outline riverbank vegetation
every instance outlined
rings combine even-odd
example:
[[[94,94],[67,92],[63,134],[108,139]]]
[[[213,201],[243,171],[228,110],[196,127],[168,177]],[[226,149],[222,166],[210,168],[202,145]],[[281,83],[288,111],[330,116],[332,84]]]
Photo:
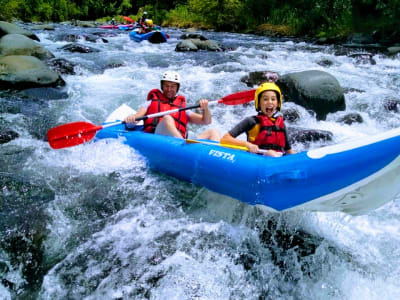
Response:
[[[0,0],[0,19],[8,21],[15,20],[21,20],[26,22],[45,21],[59,22],[73,19],[86,20],[92,20],[108,16],[109,18],[123,15],[138,18],[145,9],[155,23],[165,26],[188,27],[193,27],[223,31],[247,32],[272,31],[282,35],[343,36],[353,32],[369,32],[376,30],[389,34],[400,25],[400,0],[290,0],[286,1],[270,0],[168,0],[164,1],[156,0],[142,1],[122,0]]]

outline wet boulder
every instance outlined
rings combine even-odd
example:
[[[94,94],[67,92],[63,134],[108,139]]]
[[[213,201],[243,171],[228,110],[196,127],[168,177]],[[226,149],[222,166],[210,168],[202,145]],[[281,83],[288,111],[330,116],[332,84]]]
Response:
[[[353,53],[348,56],[355,59],[356,64],[367,64],[376,65],[376,61],[373,58],[373,54],[369,53]]]
[[[60,89],[51,87],[41,87],[37,88],[34,88],[26,89],[20,92],[20,95],[23,97],[28,98],[32,100],[57,100],[64,99],[68,98],[68,93]]]
[[[204,50],[209,51],[224,51],[225,49],[224,47],[217,42],[212,40],[190,39],[186,39],[184,40],[179,42],[176,46],[175,51],[179,52],[192,51]]]
[[[345,94],[350,93],[356,92],[357,93],[364,93],[367,91],[363,90],[357,88],[349,87],[347,88],[343,88],[343,90]]]
[[[110,59],[105,65],[105,69],[110,69],[117,68],[121,67],[126,66],[126,63],[123,61],[116,58],[112,59]]]
[[[369,45],[377,43],[373,35],[368,33],[354,33],[350,35],[349,36],[346,45],[352,46]]]
[[[192,39],[193,42],[199,49],[209,51],[223,51],[225,50],[223,46],[221,46],[218,42],[211,40],[207,40],[203,41],[199,39]]]
[[[396,100],[392,99],[393,100],[388,100],[384,103],[384,107],[386,111],[392,112],[396,112],[400,111],[400,100]]]
[[[108,40],[102,37],[97,34],[74,34],[69,33],[65,34],[61,34],[56,37],[56,40],[59,41],[76,42],[80,40],[88,41],[91,42],[95,43],[99,41],[101,41],[105,43],[108,43]]]
[[[2,209],[0,212],[0,226],[7,234],[0,237],[0,248],[9,256],[10,270],[17,269],[21,272],[24,282],[13,282],[13,276],[9,277],[9,286],[19,288],[23,285],[40,285],[46,268],[44,265],[44,242],[48,233],[46,225],[48,218],[46,214],[47,203],[54,200],[54,193],[46,184],[34,183],[24,178],[18,177],[13,174],[9,174],[4,172],[0,178],[0,206]]]
[[[329,67],[333,65],[335,63],[330,59],[323,59],[319,61],[317,61],[318,66],[319,65],[325,67]]]
[[[23,89],[36,87],[65,85],[65,82],[58,73],[48,68],[45,64],[37,58],[32,56],[24,56],[8,56],[0,57],[0,88],[7,89],[9,88],[14,89]]]
[[[114,37],[118,36],[118,34],[113,32],[96,32],[92,33],[92,34],[101,38],[108,37]],[[108,43],[108,40],[107,41]]]
[[[395,55],[399,53],[400,53],[400,46],[391,46],[393,47],[388,47],[388,49],[387,50],[389,55]]]
[[[332,141],[333,137],[332,133],[328,131],[314,129],[310,129],[295,127],[292,127],[288,128],[288,138],[290,143],[292,144],[296,143],[300,143],[304,145],[307,145],[313,142],[325,142]]]
[[[44,48],[38,43],[29,38],[24,35],[18,34],[7,34],[0,38],[0,54],[4,56],[11,55],[21,55],[34,56],[42,60],[50,59],[55,57],[50,51]]]
[[[185,33],[180,36],[180,39],[184,40],[187,39],[198,39],[202,41],[204,41],[208,40],[207,38],[200,34],[196,33]]]
[[[288,280],[294,280],[295,272],[290,272],[289,270],[291,266],[297,266],[301,265],[302,272],[306,275],[309,271],[311,274],[315,273],[308,264],[302,261],[306,257],[310,256],[311,258],[316,252],[318,247],[324,240],[318,236],[314,236],[307,232],[298,228],[294,230],[287,223],[287,221],[279,217],[272,216],[261,225],[256,226],[259,234],[260,241],[270,252],[271,258],[275,265],[277,265],[283,273],[283,278],[287,276],[291,279]],[[293,255],[287,255],[287,253],[293,253]]]
[[[32,32],[28,30],[22,28],[12,23],[4,22],[5,21],[0,21],[0,37],[1,37],[7,34],[20,34],[26,36],[31,39],[38,41],[40,41],[40,39]]]
[[[99,52],[100,50],[90,47],[76,43],[72,43],[74,44],[69,44],[62,47],[60,48],[63,50],[69,51],[70,52],[87,53]]]
[[[186,52],[191,51],[195,52],[199,50],[197,46],[190,40],[182,40],[184,41],[180,41],[176,46],[175,51],[180,52]]]
[[[38,24],[33,27],[34,30],[41,30],[50,31],[54,31],[55,29],[54,25],[48,24]]]
[[[298,121],[299,119],[300,121],[300,115],[298,111],[296,109],[292,108],[283,108],[282,110],[282,114],[284,118],[285,121],[291,122],[293,123]]]
[[[2,144],[10,142],[10,141],[15,139],[19,137],[19,134],[16,132],[12,130],[0,130],[0,144]]]
[[[255,72],[250,72],[249,75],[246,75],[241,78],[240,81],[246,83],[247,87],[252,87],[257,86],[264,82],[270,81],[275,82],[279,79],[279,74],[275,72],[271,71],[253,71]]]
[[[47,61],[46,60],[46,64],[52,69],[57,72],[61,74],[75,75],[76,73],[74,69],[74,67],[77,65],[63,58],[55,58]]]
[[[86,21],[76,20],[72,20],[72,24],[75,26],[77,26],[87,28],[97,28],[100,24],[99,22],[93,21]]]
[[[351,125],[354,123],[362,123],[363,121],[363,120],[362,116],[358,113],[350,113],[348,114],[347,114],[338,118],[337,122],[346,124],[347,125]]]
[[[318,120],[325,120],[327,114],[346,109],[345,108],[345,100],[343,90],[336,78],[325,72],[317,70],[306,71],[286,74],[279,79],[277,83],[280,87],[286,101],[292,101],[308,109],[315,111]]]

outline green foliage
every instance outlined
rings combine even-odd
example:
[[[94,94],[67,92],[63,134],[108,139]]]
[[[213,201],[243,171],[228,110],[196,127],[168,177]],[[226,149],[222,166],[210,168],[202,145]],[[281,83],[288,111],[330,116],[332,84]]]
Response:
[[[245,23],[242,21],[243,17],[243,11],[244,7],[241,0],[189,0],[188,5],[190,11],[197,15],[201,15],[204,21],[213,27],[220,29],[239,29],[240,25]]]
[[[132,6],[130,2],[130,0],[123,0],[117,11],[117,14],[119,14],[125,15],[129,14],[130,10],[131,10]]]
[[[15,18],[19,18],[20,15],[19,8],[23,3],[23,0],[10,0],[12,1],[4,0],[0,0],[0,20],[4,20],[9,21]]]
[[[48,3],[41,3],[37,10],[37,13],[39,18],[38,20],[48,21],[52,20],[53,12],[53,7]]]
[[[353,0],[352,3],[353,6],[352,17],[353,26],[358,30],[370,30],[378,28],[386,31],[390,32],[399,28],[400,18],[400,0]]]
[[[175,9],[171,10],[165,14],[164,22],[160,23],[164,26],[170,26],[183,27],[187,28],[190,27],[207,28],[211,28],[207,23],[203,17],[188,10],[188,6],[178,5]]]
[[[0,19],[10,21],[14,19],[19,19],[23,21],[63,21],[72,19],[91,20],[107,16],[130,16],[134,19],[139,18],[145,10],[155,24],[189,27],[214,28],[218,30],[227,30],[242,31],[260,28],[264,28],[297,34],[328,35],[343,35],[353,30],[370,31],[374,29],[380,29],[384,31],[397,30],[400,24],[400,0],[289,0],[285,1],[271,0],[140,0],[134,1],[130,0],[0,0]]]

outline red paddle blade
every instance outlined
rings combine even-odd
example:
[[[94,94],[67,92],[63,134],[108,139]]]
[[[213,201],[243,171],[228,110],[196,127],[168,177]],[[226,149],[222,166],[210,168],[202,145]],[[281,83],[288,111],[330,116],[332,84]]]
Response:
[[[50,129],[47,133],[47,138],[50,145],[53,149],[59,149],[63,148],[70,147],[84,143],[92,139],[95,135],[97,131],[103,128],[102,126],[97,126],[87,122],[75,122],[67,124],[61,125]]]
[[[219,100],[218,103],[222,103],[228,105],[235,105],[244,104],[254,100],[255,90],[255,89],[251,90],[250,90],[238,92],[224,97]]]

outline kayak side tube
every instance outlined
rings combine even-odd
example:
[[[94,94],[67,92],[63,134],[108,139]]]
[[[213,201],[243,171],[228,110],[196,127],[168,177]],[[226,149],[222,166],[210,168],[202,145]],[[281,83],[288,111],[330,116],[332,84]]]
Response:
[[[184,140],[159,135],[133,131],[116,130],[112,128],[102,129],[98,134],[99,138],[123,136],[126,143],[144,155],[151,167],[174,177],[203,186],[214,192],[226,195],[252,205],[264,205],[272,211],[282,211],[294,209],[324,211],[343,211],[353,214],[363,213],[380,206],[389,201],[399,192],[400,174],[399,162],[400,146],[400,138],[399,134],[365,143],[356,147],[334,151],[313,157],[307,151],[279,158],[267,157],[214,145],[197,143],[188,145]]]

